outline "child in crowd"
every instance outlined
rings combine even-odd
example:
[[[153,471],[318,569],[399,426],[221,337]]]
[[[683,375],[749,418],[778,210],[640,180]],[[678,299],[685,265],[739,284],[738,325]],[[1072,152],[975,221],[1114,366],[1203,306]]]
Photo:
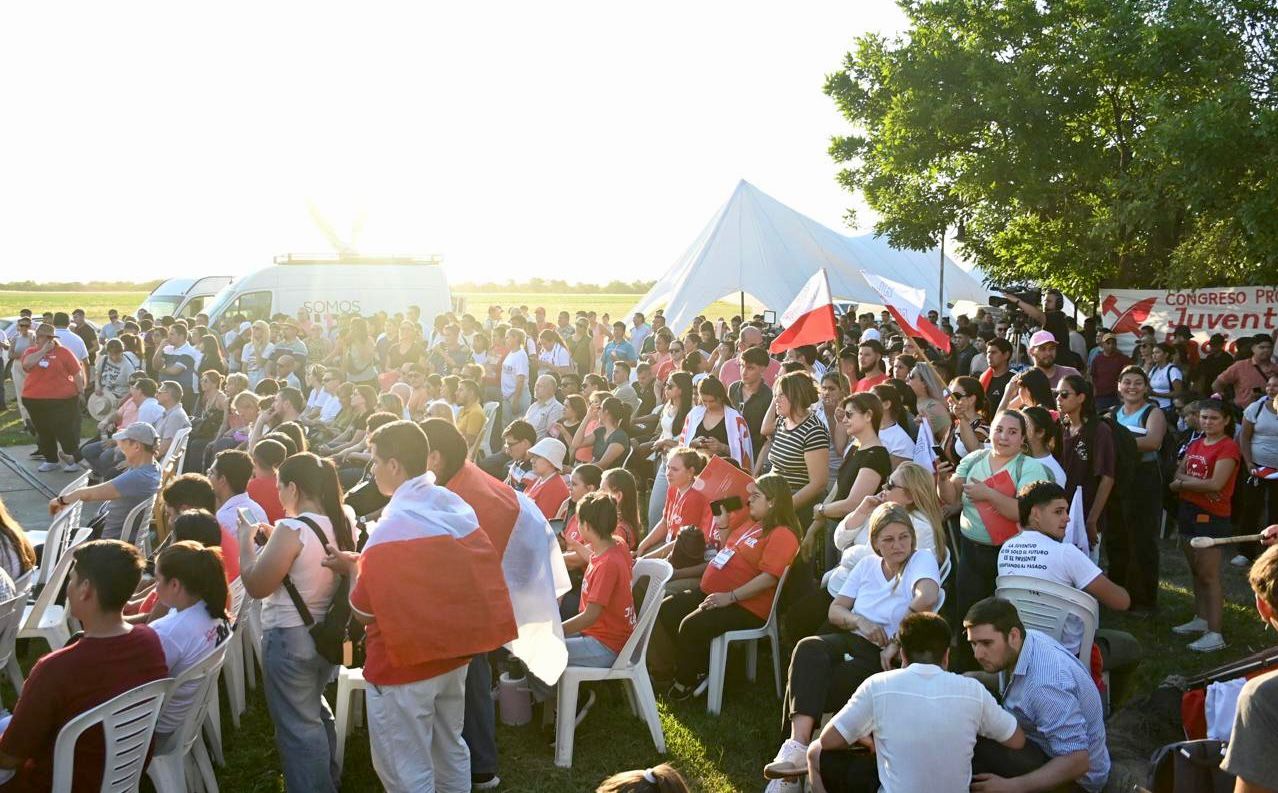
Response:
[[[248,483],[246,491],[251,499],[263,508],[272,524],[284,518],[284,511],[279,497],[277,472],[287,457],[287,451],[284,445],[278,441],[269,438],[258,442],[253,448],[252,455],[254,474]]]
[[[612,498],[617,507],[618,518],[615,536],[624,543],[628,550],[634,550],[642,526],[640,522],[638,508],[637,484],[633,473],[623,468],[612,468],[604,473],[600,489]]]
[[[596,790],[596,793],[688,793],[689,789],[686,782],[676,769],[666,763],[651,768],[624,772],[616,774],[603,781]]]

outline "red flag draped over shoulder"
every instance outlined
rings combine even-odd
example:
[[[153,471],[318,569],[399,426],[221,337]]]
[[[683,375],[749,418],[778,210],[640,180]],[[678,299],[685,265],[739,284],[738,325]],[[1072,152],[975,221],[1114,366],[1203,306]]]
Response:
[[[835,339],[838,333],[833,303],[826,273],[822,267],[813,275],[800,291],[795,299],[779,318],[780,324],[785,328],[770,345],[769,352],[774,354],[806,345],[814,345]]]
[[[476,513],[459,496],[435,484],[433,475],[427,474],[404,483],[393,496],[373,530],[360,559],[360,585],[380,629],[391,662],[397,666],[410,666],[435,660],[469,656],[493,650],[516,637],[516,623],[502,568],[501,557],[486,533],[480,529]]]

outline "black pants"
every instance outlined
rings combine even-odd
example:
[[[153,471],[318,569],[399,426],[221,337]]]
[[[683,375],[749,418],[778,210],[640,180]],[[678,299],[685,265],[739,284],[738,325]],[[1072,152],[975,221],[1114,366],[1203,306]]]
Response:
[[[877,769],[876,755],[859,747],[844,750],[821,751],[819,768],[822,781],[828,793],[877,793],[880,785]]]
[[[58,462],[58,447],[61,446],[62,452],[78,460],[82,459],[79,447],[80,418],[78,396],[64,399],[28,398],[23,400],[29,412],[37,434],[37,448],[47,462]]]
[[[799,642],[792,655],[787,685],[787,727],[789,718],[795,715],[805,715],[819,721],[824,713],[837,711],[845,705],[860,684],[871,675],[883,671],[880,656],[881,649],[861,635],[826,627],[833,632],[806,638]]]
[[[792,603],[782,619],[782,632],[786,644],[797,644],[800,640],[817,634],[828,619],[829,606],[834,601],[826,589],[816,586]]]
[[[1158,538],[1162,508],[1162,482],[1158,461],[1146,461],[1138,465],[1129,487],[1112,502],[1111,518],[1102,537],[1109,562],[1109,578],[1129,591],[1133,608],[1152,609],[1156,606],[1159,580],[1159,557]]]
[[[959,554],[955,572],[955,622],[959,626],[970,608],[976,603],[994,594],[997,575],[998,546],[986,545],[971,540],[959,532]],[[956,630],[955,635],[955,652],[952,657],[951,671],[966,671],[976,667],[968,642],[962,630]]]
[[[1006,778],[1011,778],[1025,775],[1034,771],[1046,764],[1051,758],[1031,741],[1027,740],[1021,749],[1013,750],[984,737],[978,737],[975,745],[972,765],[973,775],[987,773]],[[1052,789],[1056,793],[1073,793],[1084,789],[1075,783],[1069,782]]]
[[[1278,480],[1254,479],[1238,479],[1238,486],[1243,489],[1243,498],[1238,530],[1240,534],[1250,534],[1259,532],[1269,525],[1278,524]]]
[[[660,608],[658,619],[674,643],[676,652],[675,681],[685,686],[693,685],[707,670],[710,645],[715,638],[729,631],[760,628],[766,621],[736,604],[714,609],[697,610],[707,595],[698,589],[665,597]]]

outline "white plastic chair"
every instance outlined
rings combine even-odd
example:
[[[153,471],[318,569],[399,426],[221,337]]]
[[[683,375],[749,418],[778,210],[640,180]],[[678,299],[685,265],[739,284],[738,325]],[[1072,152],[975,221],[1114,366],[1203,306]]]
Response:
[[[179,472],[183,462],[191,430],[190,426],[177,431],[160,464],[162,474],[172,468]]]
[[[343,768],[345,744],[359,715],[359,704],[362,700],[363,692],[367,687],[362,668],[350,668],[343,666],[338,669],[335,724],[336,736],[336,760],[339,771]],[[357,692],[361,700],[356,700]]]
[[[33,544],[42,544],[41,558],[38,565],[39,571],[35,582],[36,586],[46,584],[60,558],[66,551],[70,539],[79,524],[83,503],[76,501],[58,512],[51,522],[48,530],[41,539],[38,532],[28,532],[28,538]]]
[[[62,727],[55,742],[53,764],[53,793],[71,793],[75,760],[75,745],[84,732],[95,725],[101,725],[105,743],[105,757],[102,793],[129,793],[137,790],[157,720],[172,683],[172,678],[162,678],[125,692],[77,716]]]
[[[126,516],[122,526],[120,538],[123,541],[141,549],[143,536],[150,531],[150,525],[154,500],[151,498],[147,498],[132,508]]]
[[[713,640],[710,647],[707,704],[707,712],[718,716],[722,710],[724,680],[725,680],[729,646],[734,642],[748,642],[747,653],[747,677],[751,682],[756,679],[757,668],[758,640],[766,638],[770,641],[777,698],[782,696],[782,672],[780,650],[778,606],[782,591],[791,568],[787,568],[778,581],[768,619],[760,628],[725,632]]]
[[[483,427],[479,437],[477,449],[486,456],[495,453],[491,448],[491,434],[498,410],[500,407],[500,402],[492,401],[483,404],[483,410],[485,419]]]
[[[231,582],[232,612],[235,618],[226,659],[221,670],[221,676],[227,690],[228,703],[233,726],[238,728],[240,724],[240,717],[246,710],[245,658],[244,643],[247,638],[247,623],[246,614],[252,599],[247,594],[239,578]],[[218,709],[210,708],[210,718],[215,722],[212,729],[216,736],[215,756],[221,758],[220,721],[220,713]]]
[[[665,586],[673,575],[673,568],[665,560],[641,559],[636,562],[633,571],[632,587],[645,578],[647,585],[635,627],[611,668],[568,666],[558,682],[555,754],[555,764],[560,767],[571,767],[572,763],[579,686],[582,682],[617,680],[622,681],[633,713],[647,722],[657,753],[665,754],[666,748],[655,696],[646,666],[646,652],[664,594]]]
[[[201,727],[212,702],[219,672],[231,642],[229,638],[207,653],[205,657],[177,676],[170,690],[169,699],[184,685],[196,683],[195,696],[179,728],[157,747],[147,768],[147,774],[158,793],[187,793],[187,777],[201,779],[207,793],[217,793],[218,788],[208,751],[201,739]]]
[[[996,596],[1013,602],[1025,628],[1038,630],[1051,636],[1058,641],[1062,641],[1067,618],[1071,615],[1076,616],[1084,626],[1078,656],[1085,666],[1090,669],[1092,647],[1099,622],[1099,604],[1089,593],[1049,581],[1027,576],[999,576],[996,580]]]
[[[27,605],[17,637],[42,639],[47,642],[51,650],[61,649],[69,640],[71,632],[68,620],[69,612],[65,607],[54,602],[67,580],[73,558],[72,551],[91,536],[91,530],[85,527],[77,530],[66,550],[62,555],[44,587],[33,603]],[[9,663],[12,676],[12,667],[16,666],[16,659],[11,656]]]
[[[20,587],[13,597],[0,603],[0,664],[7,667],[14,654],[18,632],[26,606],[26,591]],[[19,676],[18,683],[14,687],[19,694],[21,681]]]

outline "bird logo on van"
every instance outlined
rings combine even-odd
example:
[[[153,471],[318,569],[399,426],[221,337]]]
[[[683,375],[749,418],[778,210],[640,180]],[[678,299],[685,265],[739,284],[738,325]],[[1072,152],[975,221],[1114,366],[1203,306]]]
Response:
[[[1140,336],[1140,328],[1145,323],[1152,311],[1153,307],[1157,301],[1157,297],[1151,297],[1140,300],[1121,312],[1117,309],[1117,299],[1113,294],[1106,296],[1102,305],[1102,315],[1107,316],[1111,314],[1117,315],[1118,319],[1112,324],[1111,331],[1116,334],[1129,333]]]

